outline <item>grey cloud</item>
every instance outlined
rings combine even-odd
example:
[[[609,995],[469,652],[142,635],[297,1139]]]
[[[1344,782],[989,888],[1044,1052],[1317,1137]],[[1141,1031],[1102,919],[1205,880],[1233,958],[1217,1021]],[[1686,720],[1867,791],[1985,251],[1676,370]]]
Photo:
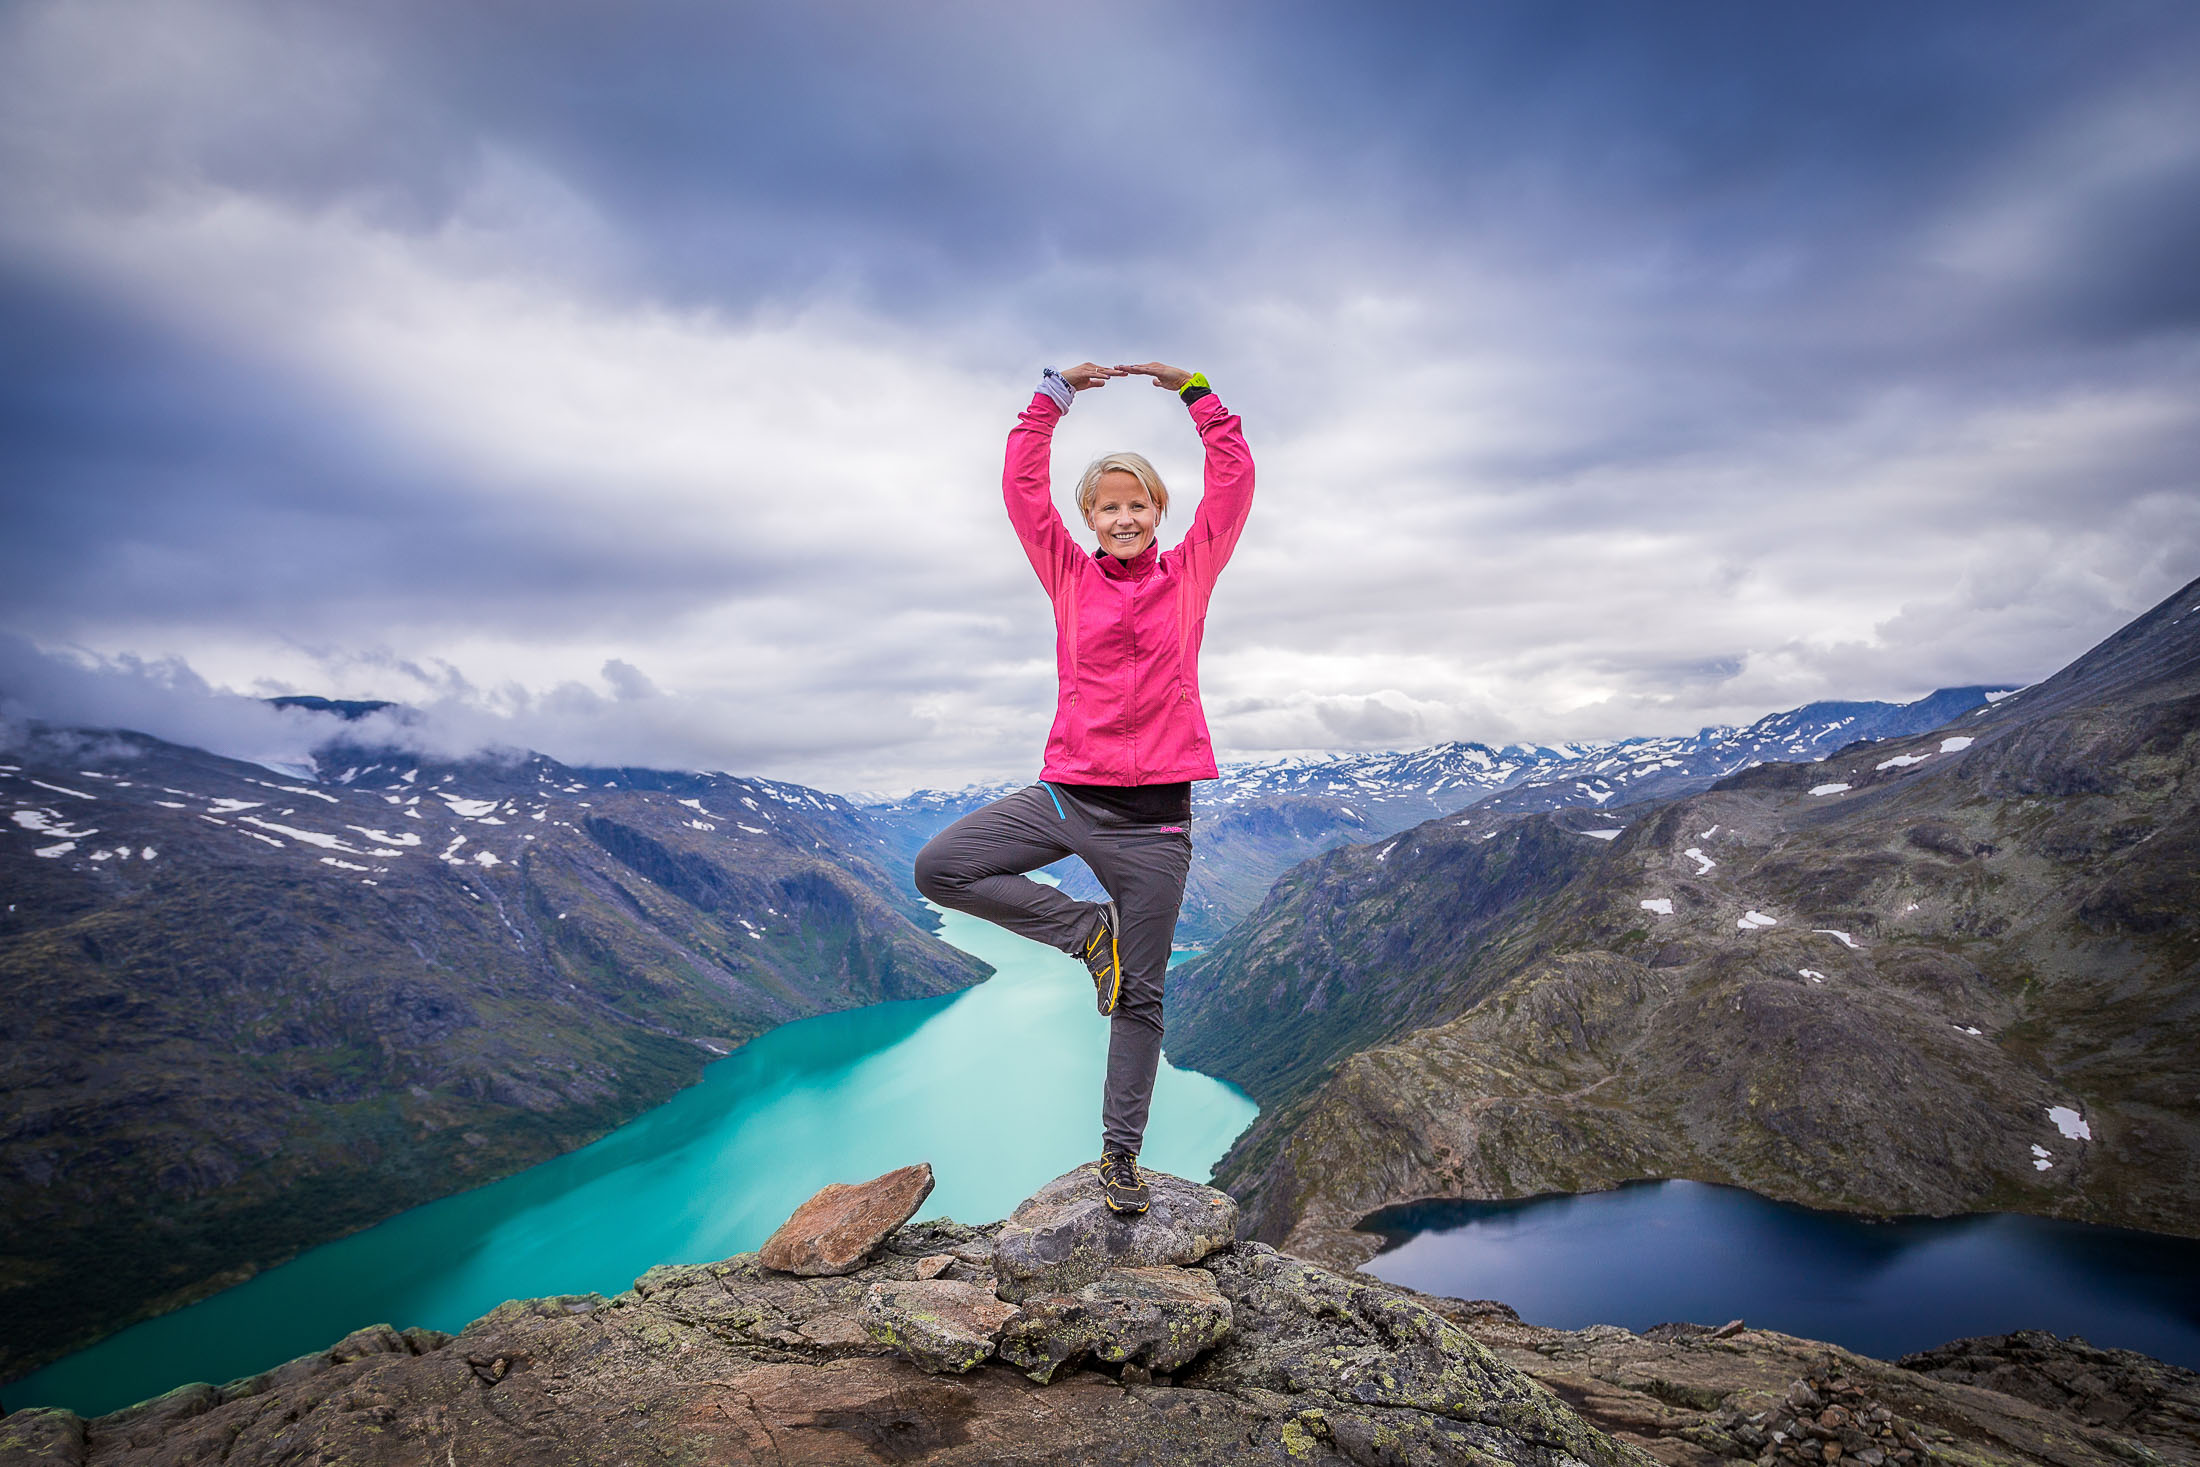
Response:
[[[448,743],[530,741],[560,756],[704,763],[889,786],[1028,766],[1052,701],[1046,610],[992,506],[993,455],[1031,366],[1067,350],[1184,360],[1207,369],[1246,418],[1263,471],[1263,501],[1210,621],[1208,689],[1230,748],[1680,732],[1823,696],[1912,696],[1937,683],[2037,675],[2185,577],[2200,553],[2191,101],[2200,16],[2177,4],[1961,5],[1871,15],[1732,5],[1412,6],[1378,17],[1299,3],[1008,12],[994,6],[540,6],[526,20],[472,6],[132,5],[22,5],[0,23],[0,343],[0,618],[42,643],[134,652],[207,708],[229,706],[187,680],[406,699]],[[578,470],[518,440],[620,398],[615,369],[638,398],[672,396],[692,357],[634,345],[679,334],[842,348],[744,372],[822,373],[814,443],[748,443],[719,520],[682,508],[653,442]],[[451,430],[536,350],[569,353],[495,453]],[[1104,431],[1190,466],[1181,427],[1118,399],[1073,414],[1064,463]],[[448,402],[390,407],[390,360],[413,350]],[[433,333],[477,296],[508,304],[445,329],[515,336],[500,352]],[[712,401],[647,431],[726,434]],[[571,318],[632,329],[540,338],[524,333]],[[919,375],[986,388],[924,397]],[[361,347],[358,321],[409,323]],[[405,296],[404,268],[444,293]]]

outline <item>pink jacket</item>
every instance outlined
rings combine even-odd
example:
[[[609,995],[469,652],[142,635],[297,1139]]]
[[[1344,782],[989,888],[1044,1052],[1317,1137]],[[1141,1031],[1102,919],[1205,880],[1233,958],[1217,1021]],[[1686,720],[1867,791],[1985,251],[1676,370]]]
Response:
[[[1057,631],[1058,705],[1040,778],[1072,784],[1147,785],[1216,778],[1218,773],[1199,693],[1198,658],[1210,594],[1239,537],[1252,502],[1255,470],[1238,420],[1210,393],[1189,406],[1205,447],[1205,491],[1186,539],[1164,554],[1151,547],[1129,562],[1090,549],[1072,536],[1053,505],[1050,489],[1051,439],[1062,412],[1045,393],[1038,393],[1007,438],[1003,491],[1010,520],[1052,603]]]

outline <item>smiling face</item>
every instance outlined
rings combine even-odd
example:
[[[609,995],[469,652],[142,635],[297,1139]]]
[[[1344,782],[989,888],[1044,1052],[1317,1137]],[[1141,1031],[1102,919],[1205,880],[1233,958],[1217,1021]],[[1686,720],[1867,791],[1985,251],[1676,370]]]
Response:
[[[1095,534],[1100,549],[1123,560],[1132,559],[1153,543],[1162,511],[1135,474],[1121,470],[1110,470],[1099,477],[1092,506],[1084,518]]]

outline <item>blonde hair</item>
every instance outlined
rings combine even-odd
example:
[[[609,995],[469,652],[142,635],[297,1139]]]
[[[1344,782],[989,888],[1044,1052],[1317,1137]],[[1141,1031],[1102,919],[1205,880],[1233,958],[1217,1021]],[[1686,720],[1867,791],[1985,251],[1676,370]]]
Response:
[[[1084,472],[1078,484],[1077,501],[1081,515],[1089,517],[1097,500],[1099,480],[1107,473],[1116,471],[1128,473],[1137,479],[1160,513],[1165,516],[1168,506],[1168,492],[1158,472],[1143,455],[1133,452],[1114,452],[1095,459]]]

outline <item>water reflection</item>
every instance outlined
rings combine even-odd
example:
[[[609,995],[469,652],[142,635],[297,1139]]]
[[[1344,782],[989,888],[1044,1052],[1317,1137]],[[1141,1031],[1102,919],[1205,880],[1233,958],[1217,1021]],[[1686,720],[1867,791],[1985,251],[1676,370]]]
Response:
[[[1502,1202],[1436,1202],[1386,1209],[1362,1225],[1383,1238],[1383,1251],[1367,1271],[1430,1293],[1504,1300],[1532,1322],[1569,1329],[1606,1321],[1637,1330],[1669,1320],[1717,1323],[1733,1317],[1887,1359],[1957,1338],[2039,1327],[2200,1369],[2200,1241],[2007,1213],[1876,1222],[1774,1202],[1737,1189],[1667,1180],[1604,1193]]]

